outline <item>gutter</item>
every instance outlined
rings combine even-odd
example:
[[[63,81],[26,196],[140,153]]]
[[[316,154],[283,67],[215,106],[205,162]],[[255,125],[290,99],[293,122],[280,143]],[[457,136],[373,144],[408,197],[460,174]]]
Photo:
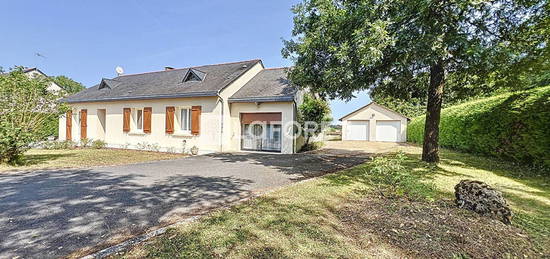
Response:
[[[221,103],[220,121],[220,152],[223,152],[223,141],[224,123],[224,100],[219,93],[217,93],[217,97],[218,97]]]
[[[260,97],[240,98],[231,98],[228,100],[230,103],[247,102],[287,102],[294,101],[294,96],[274,96],[270,97]]]
[[[67,103],[76,103],[99,102],[115,101],[134,100],[160,99],[180,98],[185,97],[213,97],[218,96],[217,91],[212,91],[208,92],[196,92],[177,94],[150,95],[138,96],[117,97],[105,98],[90,99],[82,100],[60,100],[60,102]]]

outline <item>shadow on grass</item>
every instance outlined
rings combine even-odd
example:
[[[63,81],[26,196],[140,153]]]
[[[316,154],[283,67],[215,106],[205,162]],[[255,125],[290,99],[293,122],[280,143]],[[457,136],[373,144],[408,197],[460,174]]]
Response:
[[[521,227],[531,234],[539,250],[549,252],[546,247],[550,247],[550,178],[539,168],[518,165],[510,162],[474,154],[463,153],[449,150],[442,150],[441,161],[437,166],[421,162],[419,155],[412,155],[414,161],[408,164],[411,169],[425,172],[425,176],[428,181],[448,177],[447,184],[464,179],[475,179],[486,181],[502,193],[512,206],[515,216],[513,224]],[[464,174],[453,170],[460,170],[472,170],[470,174]],[[453,193],[441,191],[442,194],[452,197]]]
[[[11,172],[22,171],[26,170],[33,169],[34,166],[45,165],[49,162],[51,162],[62,158],[66,158],[75,156],[75,154],[64,153],[55,153],[51,154],[24,154],[22,159],[19,163],[15,164],[0,164],[1,168],[2,167],[6,169],[0,169],[0,172]]]
[[[314,203],[308,203],[302,204],[298,201],[288,201],[272,197],[262,197],[247,203],[236,206],[228,210],[220,211],[194,224],[173,229],[153,242],[144,246],[146,257],[193,257],[211,258],[226,257],[265,258],[287,258],[299,255],[313,257],[318,253],[337,257],[345,255],[345,250],[339,249],[344,246],[335,234],[336,230],[330,227],[325,208]]]

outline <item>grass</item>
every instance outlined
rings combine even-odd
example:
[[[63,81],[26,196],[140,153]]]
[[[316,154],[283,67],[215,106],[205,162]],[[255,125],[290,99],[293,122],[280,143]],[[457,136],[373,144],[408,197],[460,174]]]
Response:
[[[194,223],[170,229],[167,233],[118,256],[128,258],[141,257],[180,258],[189,257],[277,258],[294,257],[423,257],[428,255],[439,257],[503,257],[511,254],[517,256],[549,255],[550,242],[550,178],[531,169],[488,158],[446,150],[442,151],[442,162],[436,167],[419,161],[419,147],[405,147],[406,156],[401,167],[378,160],[379,165],[368,163],[334,174],[289,186],[226,210],[216,211]],[[451,202],[454,185],[466,178],[483,180],[502,191],[516,214],[512,227],[454,207]],[[375,168],[389,167],[380,171],[392,172],[396,170],[407,173],[389,176],[376,173]],[[417,223],[418,227],[407,229],[407,225]],[[445,245],[445,249],[432,249],[440,244]],[[413,218],[421,214],[424,218]],[[438,251],[445,254],[432,254]]]
[[[474,179],[483,181],[502,192],[505,198],[511,206],[515,215],[513,223],[528,232],[533,237],[536,244],[539,248],[546,248],[546,252],[550,253],[550,208],[550,178],[548,172],[541,169],[521,166],[497,159],[444,149],[441,153],[441,162],[427,174],[426,181],[432,182],[446,198],[454,198],[454,186],[462,179]],[[417,147],[408,147],[404,149],[414,159],[408,166],[414,170],[421,171],[426,169],[421,167],[423,163],[419,161],[421,149]]]
[[[184,156],[180,154],[176,154],[153,152],[132,150],[112,149],[93,149],[72,149],[56,150],[32,149],[25,153],[23,165],[15,166],[4,164],[0,164],[0,172],[13,171],[64,168],[81,168],[95,166],[119,165],[158,160],[174,159]]]

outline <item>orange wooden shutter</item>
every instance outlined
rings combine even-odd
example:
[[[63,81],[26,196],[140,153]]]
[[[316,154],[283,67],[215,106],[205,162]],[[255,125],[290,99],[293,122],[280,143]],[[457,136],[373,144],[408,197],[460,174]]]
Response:
[[[124,108],[123,111],[123,132],[129,132],[130,130],[130,121],[131,109],[129,108]]]
[[[144,133],[151,133],[151,127],[152,111],[152,107],[146,107],[144,108],[144,112],[143,129]]]
[[[66,114],[66,140],[72,140],[72,111],[68,111]]]
[[[87,111],[86,109],[82,109],[81,112],[81,139],[86,139],[87,137]]]
[[[166,107],[166,133],[170,134],[174,133],[174,119],[175,107]]]
[[[192,135],[199,135],[200,133],[200,124],[201,110],[201,106],[192,106],[191,113],[191,131]]]

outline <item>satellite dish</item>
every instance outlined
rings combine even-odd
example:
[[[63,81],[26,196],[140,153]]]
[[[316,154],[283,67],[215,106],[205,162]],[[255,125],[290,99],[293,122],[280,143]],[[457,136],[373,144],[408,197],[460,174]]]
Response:
[[[119,66],[118,65],[115,69],[115,70],[118,75],[122,75],[124,72],[123,68]]]

